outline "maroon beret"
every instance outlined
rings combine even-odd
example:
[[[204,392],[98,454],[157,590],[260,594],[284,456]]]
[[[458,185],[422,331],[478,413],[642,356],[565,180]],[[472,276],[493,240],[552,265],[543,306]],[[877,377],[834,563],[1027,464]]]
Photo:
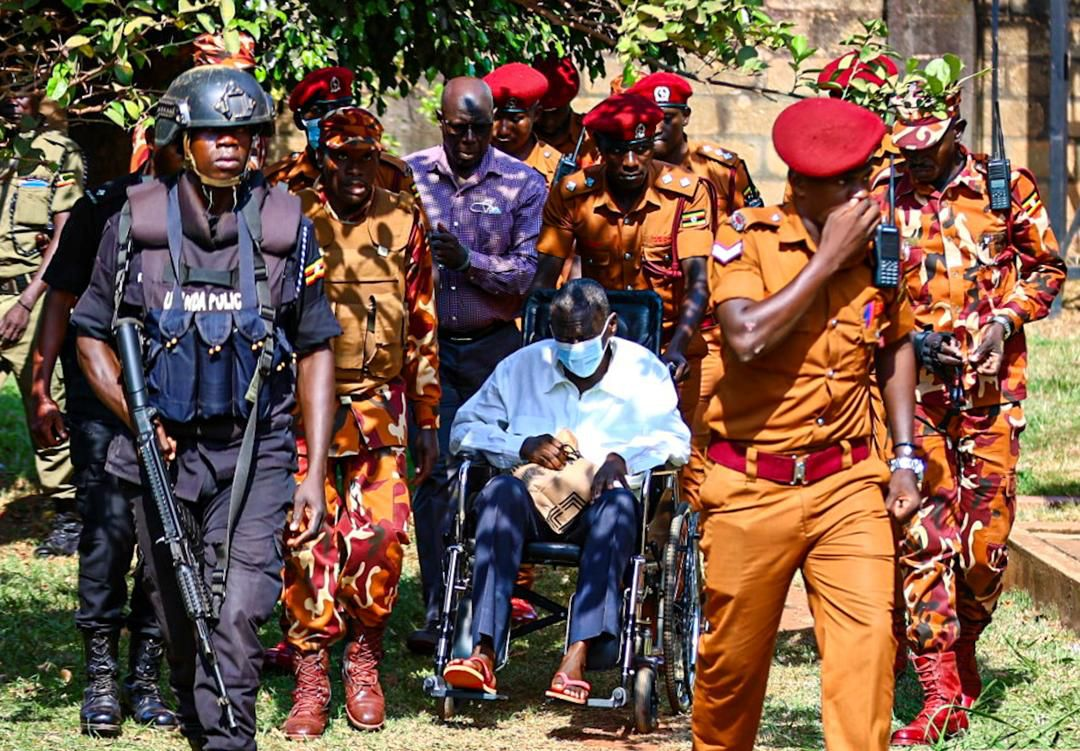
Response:
[[[632,93],[651,99],[660,107],[676,107],[685,108],[693,91],[688,81],[680,76],[667,72],[656,72],[644,77],[627,90]]]
[[[288,100],[288,107],[294,112],[301,112],[314,102],[325,101],[332,101],[353,97],[352,89],[355,75],[348,69],[341,67],[329,67],[315,70],[303,78],[292,91]]]
[[[865,62],[858,60],[859,52],[854,50],[829,62],[818,75],[817,81],[819,86],[846,88],[853,76],[876,86],[882,86],[886,83],[885,77],[896,75],[899,71],[896,63],[890,58],[884,55],[880,55]]]
[[[886,129],[881,119],[873,112],[845,100],[820,97],[802,100],[786,108],[775,121],[772,132],[773,144],[778,154],[791,170],[810,177],[825,178],[837,176],[865,165],[880,145]]]
[[[496,68],[483,79],[492,91],[495,108],[505,111],[525,111],[540,100],[548,90],[548,80],[542,73],[525,64],[514,62]]]
[[[559,58],[549,57],[536,60],[533,67],[546,77],[548,84],[547,91],[540,100],[541,107],[545,109],[553,109],[562,107],[570,103],[577,94],[580,88],[580,75],[569,57]]]
[[[654,138],[655,128],[664,119],[663,110],[650,100],[637,94],[627,92],[609,97],[601,102],[586,114],[583,121],[584,126],[593,134],[613,141],[631,141]]]

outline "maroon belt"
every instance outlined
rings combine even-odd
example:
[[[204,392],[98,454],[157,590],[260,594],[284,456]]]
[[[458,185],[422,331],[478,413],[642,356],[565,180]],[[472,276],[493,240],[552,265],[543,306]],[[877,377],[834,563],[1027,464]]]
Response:
[[[816,451],[797,455],[785,455],[756,451],[756,477],[781,484],[804,485],[813,483],[835,474],[844,468],[845,447],[841,442]],[[748,446],[718,438],[714,435],[707,452],[709,458],[721,465],[746,474],[748,462]],[[867,459],[870,453],[869,442],[865,437],[848,442],[852,465]]]

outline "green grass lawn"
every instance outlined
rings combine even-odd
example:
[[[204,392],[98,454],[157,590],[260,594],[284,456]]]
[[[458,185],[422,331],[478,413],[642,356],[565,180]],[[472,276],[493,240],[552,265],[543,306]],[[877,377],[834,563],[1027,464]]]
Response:
[[[331,730],[323,740],[302,745],[288,743],[277,729],[289,710],[291,678],[269,676],[259,697],[260,748],[273,750],[301,748],[322,751],[356,748],[393,751],[459,750],[556,751],[581,748],[617,748],[646,751],[690,748],[688,720],[665,716],[660,731],[650,736],[633,735],[629,711],[577,710],[544,702],[542,693],[557,661],[562,632],[554,628],[516,645],[509,666],[499,675],[500,685],[512,698],[504,703],[465,707],[459,718],[442,726],[419,688],[431,662],[407,654],[402,642],[420,616],[418,571],[410,549],[399,603],[391,621],[383,676],[390,716],[384,732],[359,737],[345,723],[338,672],[340,648],[334,656],[335,690]],[[25,477],[32,472],[32,460],[17,395],[10,383],[0,390],[0,645],[0,751],[43,751],[109,748],[137,751],[182,751],[188,747],[182,740],[125,725],[124,737],[115,741],[89,740],[78,735],[78,712],[83,686],[81,644],[71,619],[76,605],[76,563],[70,560],[36,561],[29,554],[45,527],[44,510]],[[946,748],[1080,748],[1080,636],[1061,628],[1053,612],[1037,610],[1026,593],[1015,591],[1004,595],[994,623],[986,634],[980,656],[982,672],[989,685],[969,733]],[[1076,314],[1031,328],[1031,387],[1021,469],[1021,493],[1080,494],[1080,338],[1071,335],[1080,319]],[[822,748],[818,662],[809,631],[783,633],[771,676],[759,742],[764,749]],[[920,694],[910,671],[898,683],[896,724],[908,721],[918,709]],[[551,573],[542,578],[541,586],[562,593],[570,587],[565,574]],[[1080,512],[1075,508],[1053,511],[1054,518],[1079,519]],[[267,645],[278,640],[276,624],[269,624],[262,634]],[[611,675],[594,679],[599,690],[611,687]]]

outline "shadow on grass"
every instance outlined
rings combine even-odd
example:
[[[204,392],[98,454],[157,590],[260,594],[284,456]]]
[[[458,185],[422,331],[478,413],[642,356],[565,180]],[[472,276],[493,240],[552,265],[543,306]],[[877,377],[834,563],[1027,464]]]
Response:
[[[29,493],[11,499],[0,508],[0,545],[29,541],[35,543],[43,538],[48,532],[50,519],[53,512],[53,503],[48,497],[37,493]]]
[[[791,747],[807,749],[824,748],[824,742],[819,707],[802,707],[794,708],[767,700],[762,716],[758,739],[758,745],[773,747]]]
[[[994,715],[999,711],[1010,689],[1035,682],[1036,675],[1025,669],[1003,668],[987,669],[985,665],[979,668],[984,687],[976,708],[986,715]],[[897,682],[894,709],[895,716],[905,724],[918,714],[922,707],[923,693],[916,676],[909,667]]]

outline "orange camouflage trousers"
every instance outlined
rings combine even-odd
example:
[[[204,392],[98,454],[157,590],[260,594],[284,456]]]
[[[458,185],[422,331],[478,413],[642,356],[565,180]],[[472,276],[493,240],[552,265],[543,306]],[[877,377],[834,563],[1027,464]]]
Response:
[[[923,505],[907,524],[899,548],[899,563],[903,577],[903,593],[908,617],[907,630],[908,644],[917,655],[950,650],[962,630],[966,637],[977,638],[990,621],[1001,591],[1008,556],[1007,543],[1014,518],[1019,437],[1026,423],[1020,402],[968,410],[957,414],[916,407],[915,442],[926,455]]]
[[[371,450],[361,447],[357,454],[329,460],[326,487],[326,517],[321,534],[309,544],[287,555],[284,570],[283,618],[287,640],[293,647],[307,652],[323,649],[356,631],[356,626],[377,627],[385,623],[397,598],[410,511],[405,450],[397,446]],[[303,481],[307,471],[307,458],[301,453],[297,481]],[[345,497],[340,497],[336,480],[339,473]]]

